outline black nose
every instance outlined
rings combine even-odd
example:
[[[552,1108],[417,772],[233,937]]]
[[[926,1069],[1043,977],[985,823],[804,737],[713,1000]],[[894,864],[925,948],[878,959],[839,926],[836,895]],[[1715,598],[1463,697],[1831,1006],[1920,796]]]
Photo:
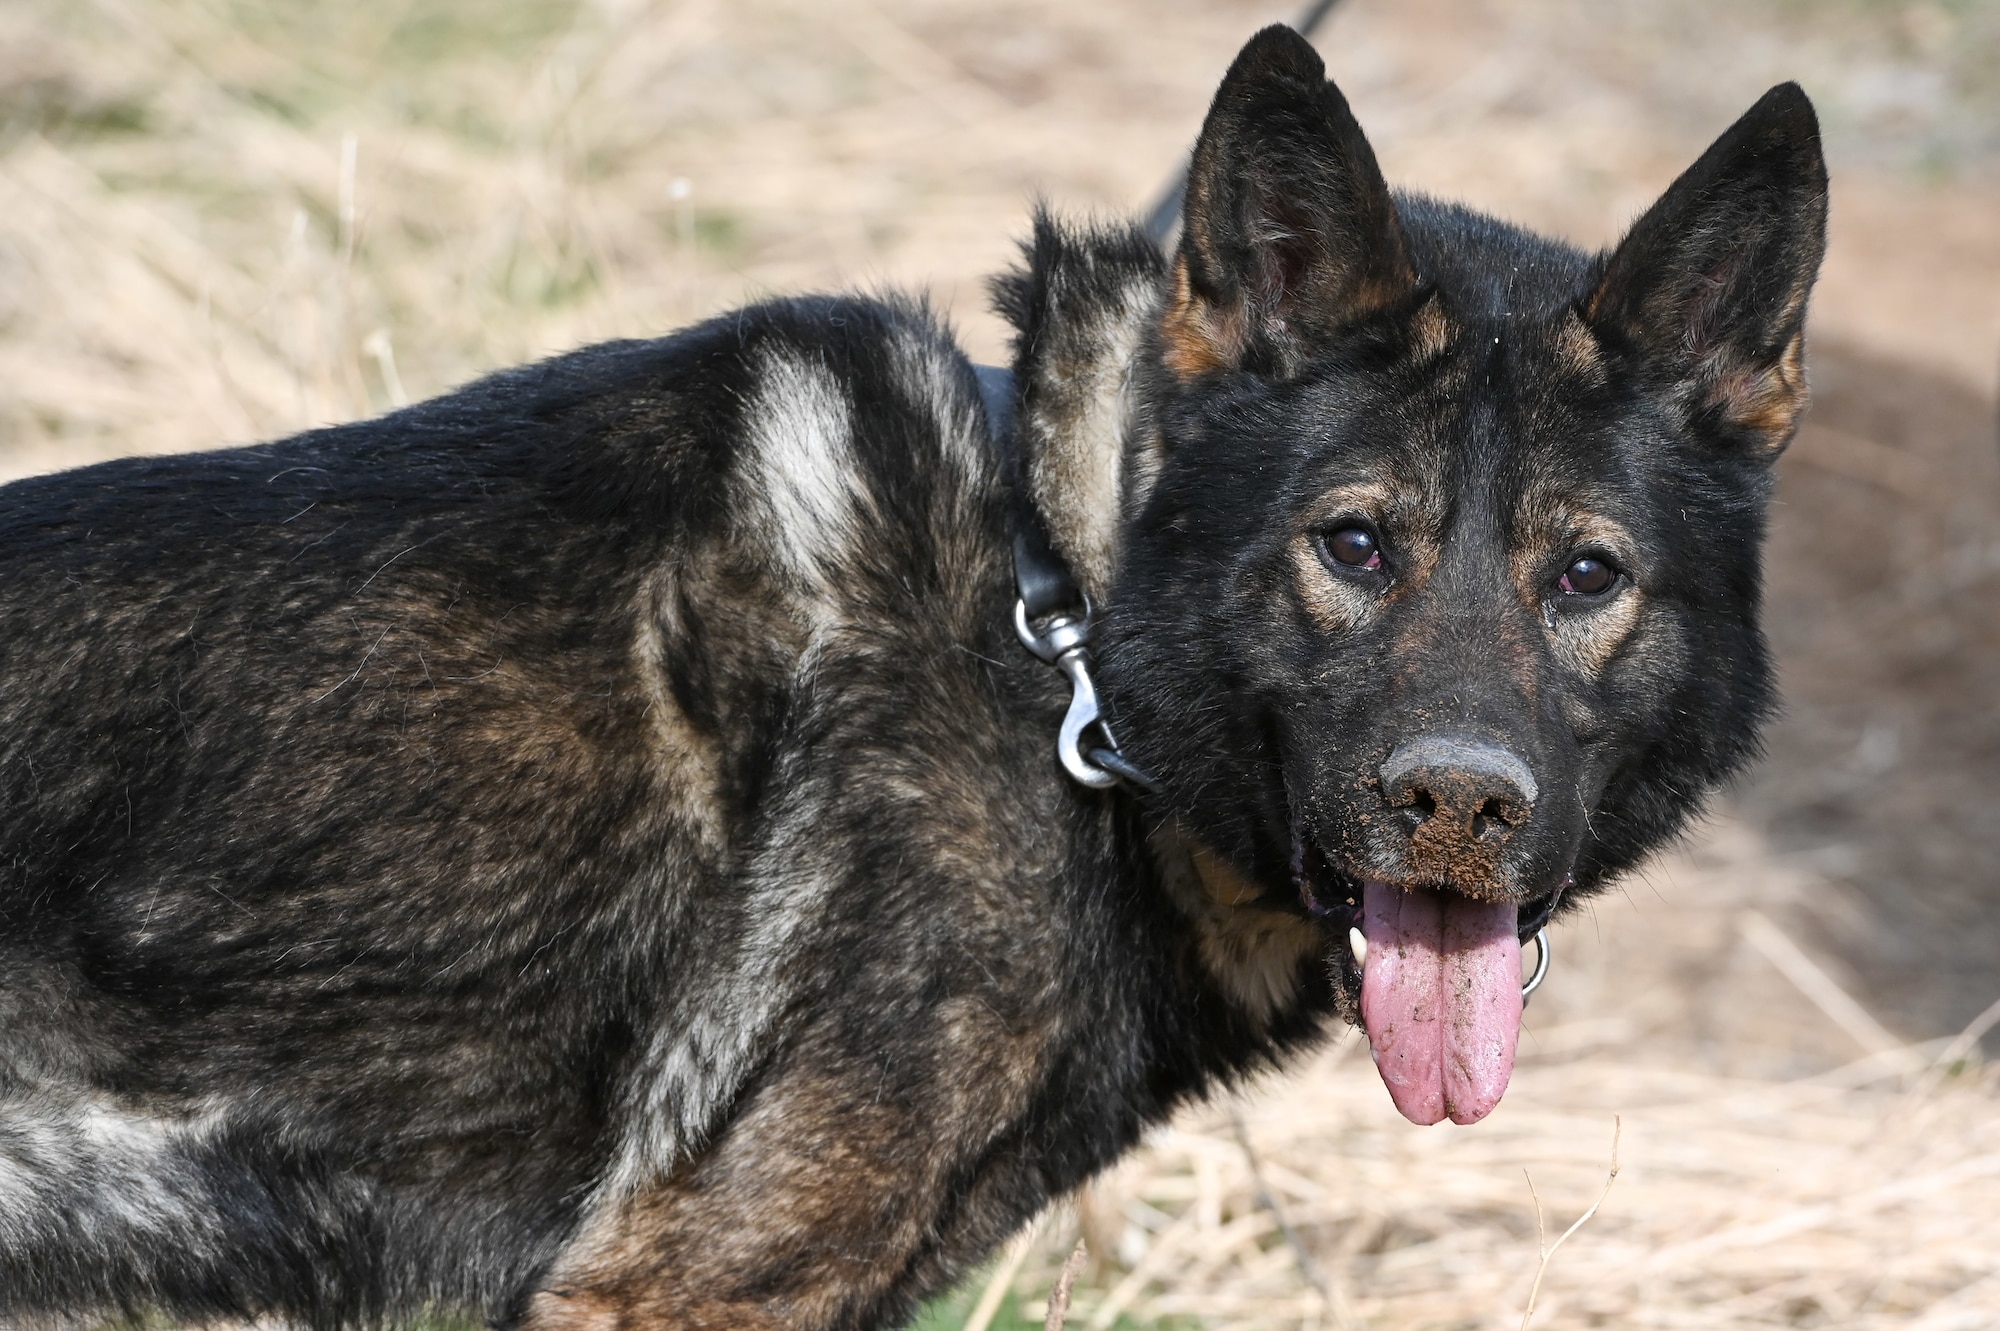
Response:
[[[1399,744],[1380,768],[1384,797],[1391,806],[1410,810],[1414,827],[1429,823],[1429,841],[1444,837],[1494,845],[1528,821],[1539,789],[1527,764],[1512,751],[1492,741],[1469,735],[1438,734],[1417,737]]]

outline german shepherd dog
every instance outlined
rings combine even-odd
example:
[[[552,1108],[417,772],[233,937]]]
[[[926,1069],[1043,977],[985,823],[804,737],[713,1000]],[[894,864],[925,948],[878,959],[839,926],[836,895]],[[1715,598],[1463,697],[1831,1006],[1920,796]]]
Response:
[[[1010,388],[988,405],[975,369],[922,304],[850,297],[770,301],[660,340],[597,345],[375,420],[209,455],[121,460],[0,490],[0,1318],[19,1326],[152,1311],[177,1319],[270,1318],[327,1328],[463,1314],[530,1330],[893,1326],[1181,1104],[1360,1020],[1394,1102],[1416,1122],[1479,1119],[1506,1087],[1520,1015],[1521,939],[1668,839],[1750,752],[1773,695],[1758,623],[1760,543],[1773,466],[1805,407],[1801,325],[1823,245],[1826,181],[1811,105],[1792,84],[1766,94],[1606,253],[1595,257],[1452,205],[1390,192],[1347,105],[1301,37],[1268,28],[1236,58],[1199,136],[1175,254],[1130,228],[1036,223],[1023,267],[996,284],[1019,338]]]

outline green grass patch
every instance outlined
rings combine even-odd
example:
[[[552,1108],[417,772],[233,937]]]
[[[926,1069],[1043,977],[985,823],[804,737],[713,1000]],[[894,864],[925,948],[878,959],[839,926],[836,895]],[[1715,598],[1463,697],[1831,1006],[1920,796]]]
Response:
[[[991,1278],[991,1268],[982,1271],[951,1292],[926,1304],[910,1324],[910,1331],[961,1331]],[[1017,1290],[1008,1290],[990,1326],[990,1331],[1042,1331],[1043,1318],[1029,1316],[1023,1310],[1023,1299]],[[1176,1318],[1163,1321],[1143,1321],[1122,1315],[1112,1323],[1113,1331],[1198,1331],[1199,1323],[1190,1319]],[[1088,1320],[1087,1314],[1080,1315],[1073,1310],[1067,1325],[1074,1331],[1079,1331]]]

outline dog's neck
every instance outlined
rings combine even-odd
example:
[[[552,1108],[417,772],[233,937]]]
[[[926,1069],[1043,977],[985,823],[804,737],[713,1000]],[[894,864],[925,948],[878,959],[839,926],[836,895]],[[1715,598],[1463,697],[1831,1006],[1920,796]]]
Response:
[[[1033,242],[1024,247],[1025,265],[995,282],[996,304],[1017,330],[1011,380],[982,375],[987,392],[1005,391],[1006,402],[990,406],[1012,484],[1039,521],[1050,552],[1099,610],[1112,612],[1123,528],[1149,496],[1161,460],[1159,429],[1150,409],[1147,376],[1159,372],[1158,326],[1170,282],[1165,257],[1137,227],[1078,230],[1060,226],[1045,214],[1037,217]],[[1301,969],[1326,946],[1320,929],[1284,899],[1289,886],[1256,883],[1168,818],[1153,825],[1143,851],[1172,905],[1188,923],[1200,965],[1247,1019],[1262,1026],[1297,1005]]]
[[[1099,607],[1111,604],[1122,522],[1148,487],[1156,449],[1135,383],[1156,356],[1157,325],[1168,279],[1165,258],[1137,226],[1078,231],[1059,226],[1045,214],[1037,216],[1033,241],[1024,247],[1025,265],[995,281],[996,304],[1016,329],[1010,462],[1017,483],[1042,521],[1051,548],[1067,567],[1080,589]]]

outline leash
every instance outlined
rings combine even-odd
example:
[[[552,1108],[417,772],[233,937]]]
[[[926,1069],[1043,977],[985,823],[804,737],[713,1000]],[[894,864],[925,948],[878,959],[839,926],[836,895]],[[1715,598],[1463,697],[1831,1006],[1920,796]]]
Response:
[[[1165,248],[1180,221],[1188,183],[1188,165],[1184,165],[1158,197],[1143,225],[1144,232],[1155,244]],[[1299,17],[1290,26],[1308,40],[1335,8],[1339,0],[1311,0]]]
[[[1010,517],[1017,596],[1012,617],[1017,637],[1034,656],[1061,672],[1071,684],[1071,699],[1057,737],[1057,754],[1066,773],[1079,784],[1097,791],[1123,785],[1148,793],[1159,793],[1160,783],[1124,755],[1103,713],[1091,668],[1090,646],[1094,632],[1094,607],[1052,545],[1042,516],[1026,493],[1024,480],[1016,475]],[[974,366],[994,440],[1014,456],[1014,375],[999,367]]]

